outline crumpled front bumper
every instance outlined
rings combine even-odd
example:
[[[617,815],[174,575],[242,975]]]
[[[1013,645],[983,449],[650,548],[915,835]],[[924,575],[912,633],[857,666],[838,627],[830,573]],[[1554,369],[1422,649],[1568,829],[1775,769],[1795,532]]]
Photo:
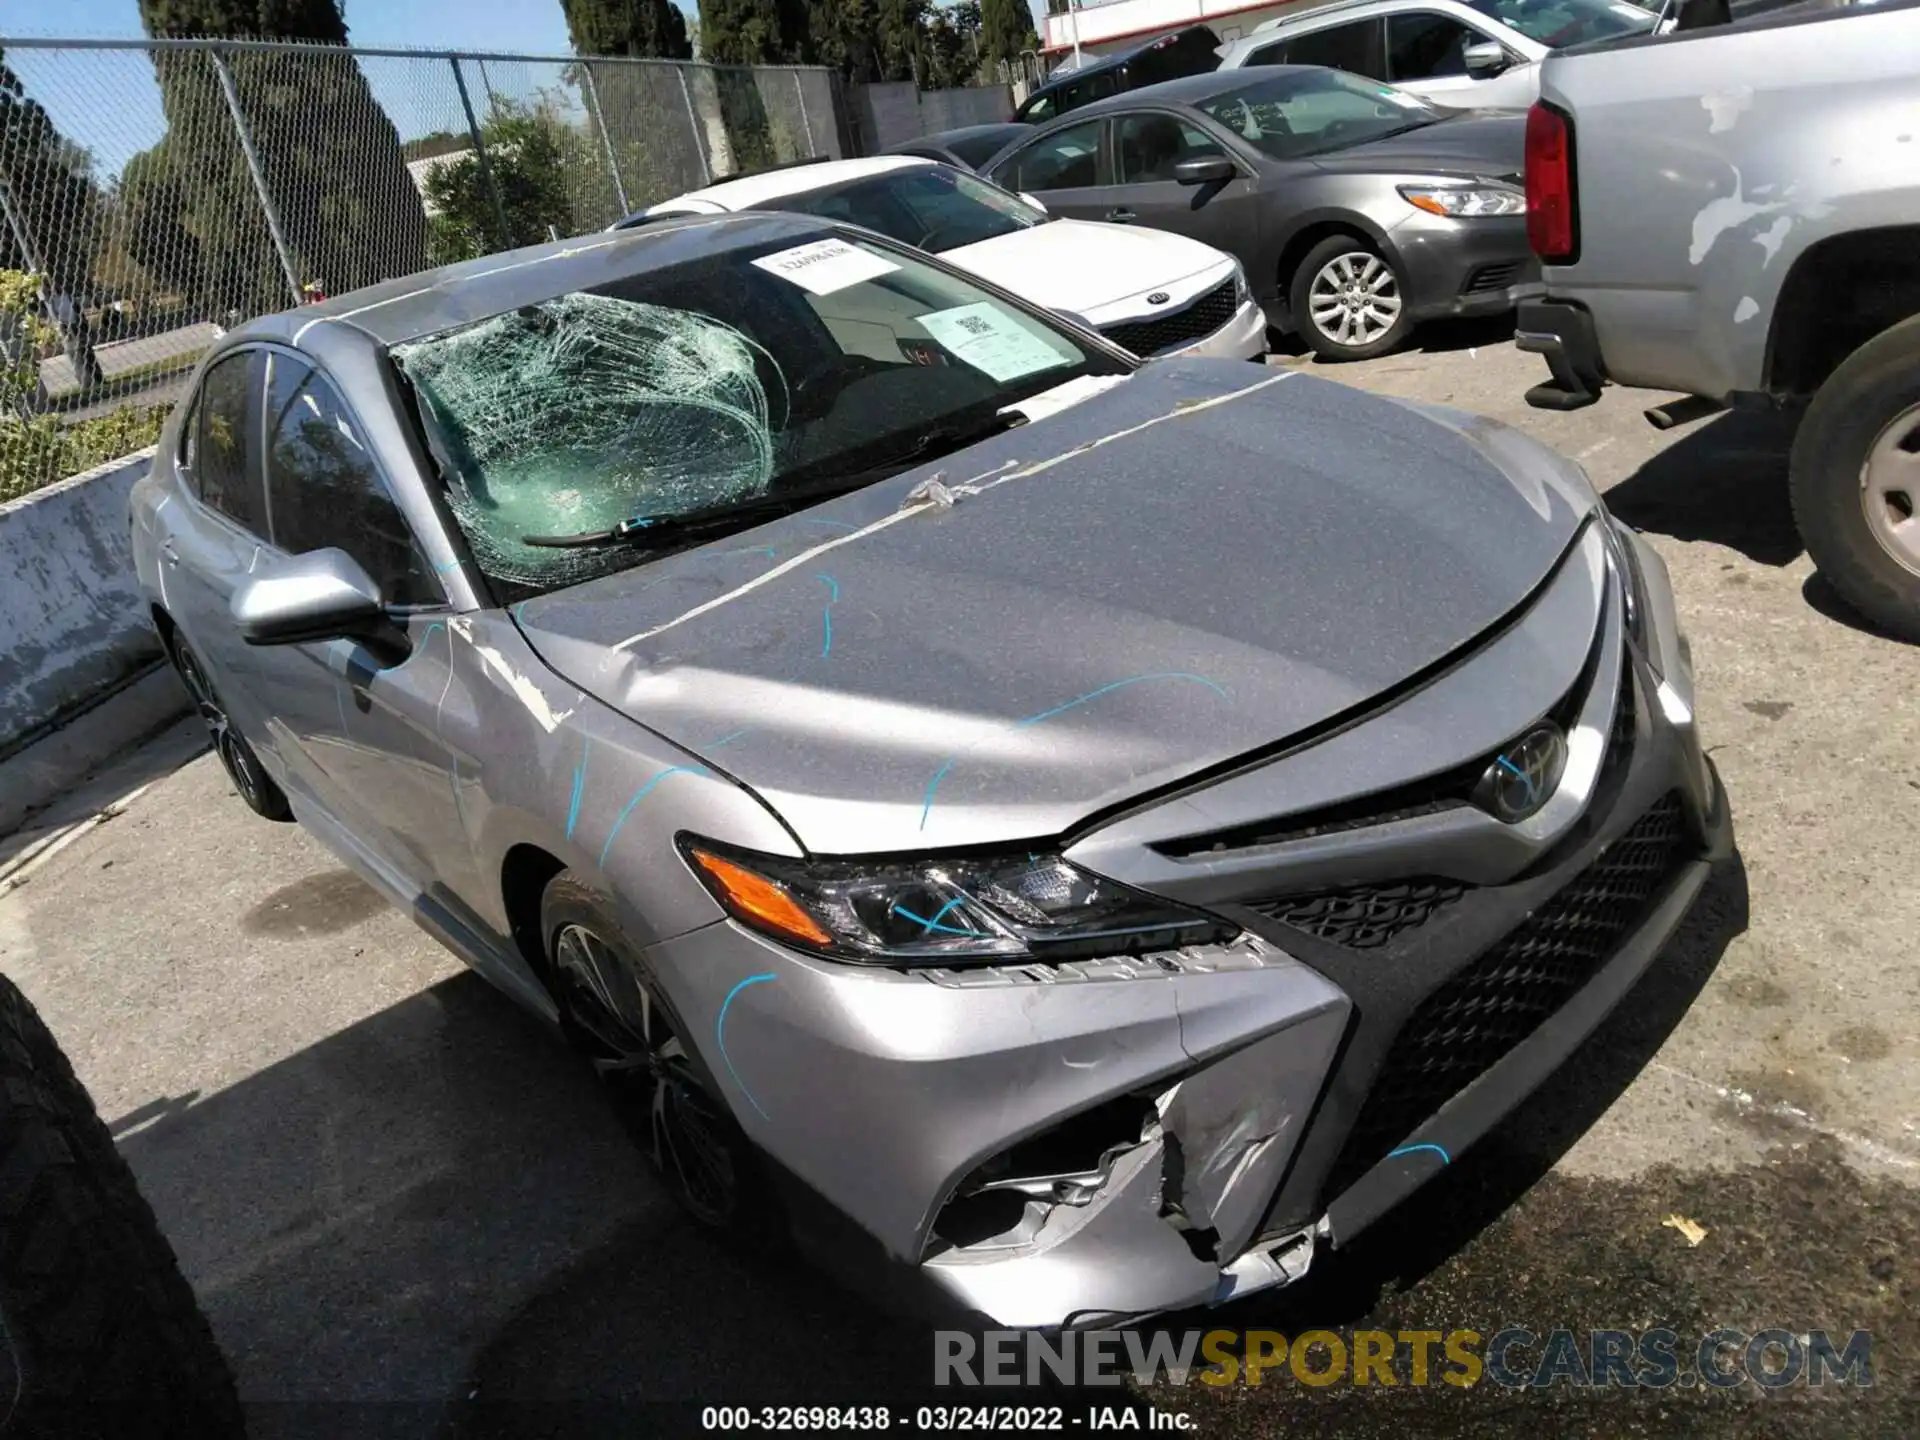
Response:
[[[1246,927],[1234,943],[1125,960],[903,973],[850,967],[796,954],[723,921],[649,951],[717,1088],[790,1184],[858,1239],[845,1264],[885,1267],[889,1278],[842,1272],[894,1298],[1006,1327],[1102,1326],[1295,1281],[1320,1246],[1345,1244],[1454,1161],[1553,1072],[1624,996],[1684,918],[1716,859],[1732,851],[1729,809],[1694,728],[1691,676],[1663,567],[1639,542],[1648,613],[1645,644],[1629,643],[1600,519],[1509,632],[1400,705],[1401,727],[1435,742],[1442,714],[1517,659],[1560,651],[1571,633],[1594,636],[1561,709],[1584,767],[1548,831],[1501,826],[1476,812],[1425,814],[1218,856],[1209,847],[1182,861],[1143,841],[1126,850],[1082,840],[1069,858],[1211,909]],[[1526,947],[1525,964],[1557,965],[1553,1006],[1466,1082],[1379,1117],[1400,1044],[1501,954],[1501,945]],[[1383,949],[1360,949],[1264,897],[1320,887],[1336,857],[1339,875],[1381,882],[1451,870],[1466,877],[1438,921],[1413,924]],[[1642,844],[1649,817],[1665,816],[1667,848],[1630,914],[1616,915],[1604,951],[1571,960],[1525,927],[1608,882],[1602,871]],[[1109,1129],[1057,1174],[1019,1172],[995,1223],[961,1235],[957,1207],[1002,1183],[1005,1157],[1098,1114]],[[1128,870],[1128,854],[1141,866],[1193,867],[1184,880]],[[1271,779],[1257,770],[1221,783],[1254,793]],[[1337,764],[1333,740],[1296,759]],[[830,1243],[803,1230],[802,1243],[828,1259]]]
[[[1240,305],[1232,319],[1219,329],[1186,347],[1165,353],[1179,356],[1255,360],[1262,359],[1268,352],[1268,322],[1264,309],[1250,297]]]

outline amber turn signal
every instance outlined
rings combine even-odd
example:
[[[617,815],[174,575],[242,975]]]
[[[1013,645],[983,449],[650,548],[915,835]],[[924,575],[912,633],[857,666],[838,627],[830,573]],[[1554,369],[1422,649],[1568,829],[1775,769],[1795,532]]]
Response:
[[[685,852],[703,874],[716,897],[737,919],[770,933],[813,946],[828,946],[832,938],[781,885],[720,856],[690,845]]]

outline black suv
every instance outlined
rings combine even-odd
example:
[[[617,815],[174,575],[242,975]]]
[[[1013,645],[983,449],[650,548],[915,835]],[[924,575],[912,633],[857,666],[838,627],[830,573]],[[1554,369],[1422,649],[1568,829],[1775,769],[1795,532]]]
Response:
[[[1078,68],[1049,79],[1020,105],[1012,119],[1036,125],[1107,96],[1173,79],[1210,72],[1218,67],[1220,40],[1213,30],[1205,25],[1195,25],[1157,38],[1121,54],[1096,58]]]

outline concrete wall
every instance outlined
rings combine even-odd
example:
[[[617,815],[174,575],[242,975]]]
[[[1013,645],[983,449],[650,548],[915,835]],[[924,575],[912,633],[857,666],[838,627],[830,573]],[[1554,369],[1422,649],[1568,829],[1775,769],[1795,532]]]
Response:
[[[162,658],[136,584],[130,547],[129,496],[132,485],[148,470],[151,448],[0,506],[0,758]]]
[[[922,91],[910,81],[848,86],[850,106],[861,152],[873,155],[889,146],[919,136],[971,125],[1004,122],[1010,118],[1014,107],[1012,92],[1005,86],[975,87]]]

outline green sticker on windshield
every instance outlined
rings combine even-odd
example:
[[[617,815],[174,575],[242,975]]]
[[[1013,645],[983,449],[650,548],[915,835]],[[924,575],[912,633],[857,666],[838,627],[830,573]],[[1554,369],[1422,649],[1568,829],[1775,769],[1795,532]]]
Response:
[[[1037,372],[1071,363],[1074,357],[1068,357],[1009,313],[987,301],[935,312],[918,317],[919,326],[951,354],[1002,383]]]

